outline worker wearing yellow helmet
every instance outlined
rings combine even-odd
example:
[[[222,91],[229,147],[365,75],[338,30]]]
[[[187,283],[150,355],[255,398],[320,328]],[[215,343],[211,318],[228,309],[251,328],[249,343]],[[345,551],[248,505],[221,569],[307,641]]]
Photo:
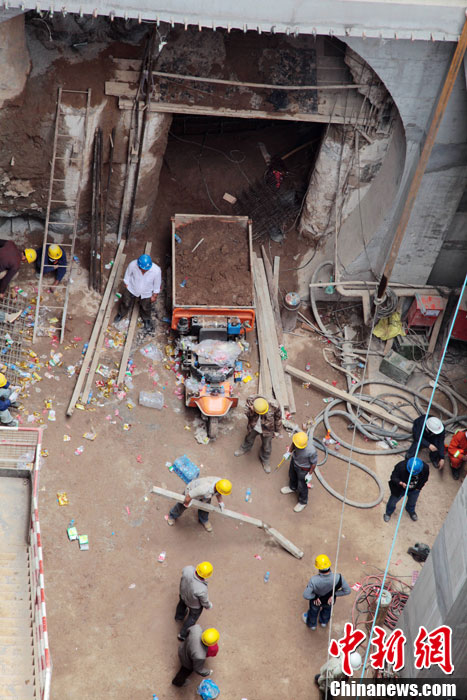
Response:
[[[185,498],[184,503],[177,503],[170,511],[167,520],[169,526],[174,525],[176,519],[180,517],[191,504],[192,499],[196,499],[207,503],[211,503],[212,496],[216,495],[221,512],[225,505],[223,501],[222,496],[231,494],[232,485],[229,480],[213,476],[208,476],[192,480],[187,485],[184,492]],[[212,532],[212,526],[209,520],[209,513],[198,508],[198,520],[208,532]]]
[[[321,627],[325,628],[329,622],[331,615],[333,605],[337,597],[347,596],[352,591],[342,575],[331,572],[331,562],[329,558],[326,554],[319,554],[315,560],[315,566],[318,570],[318,574],[311,577],[303,594],[304,598],[309,601],[309,609],[307,613],[303,613],[302,618],[304,623],[312,630],[316,630],[318,618]]]
[[[196,624],[204,608],[208,609],[212,609],[212,604],[209,600],[208,593],[208,579],[212,576],[213,570],[212,564],[208,561],[204,561],[195,566],[185,566],[182,570],[182,574],[179,589],[179,601],[176,608],[175,617],[175,621],[184,621],[178,637],[179,641],[184,641],[186,637],[188,629]]]
[[[1,239],[0,242],[0,299],[4,297],[10,283],[17,274],[23,261],[33,262],[36,254],[33,249],[27,248],[21,251],[13,241]]]
[[[246,399],[247,432],[243,442],[239,449],[233,454],[237,457],[248,453],[252,448],[257,436],[261,435],[261,447],[259,455],[260,460],[266,473],[271,471],[269,462],[272,449],[272,437],[277,437],[282,426],[281,410],[279,405],[276,401],[268,399],[260,395],[252,395]]]
[[[62,282],[67,270],[67,259],[65,251],[57,244],[49,244],[46,249],[43,264],[43,275],[54,275],[55,279],[50,288],[51,292]],[[40,275],[43,253],[43,246],[35,251],[37,255],[35,262],[36,270],[36,274]]]
[[[194,672],[203,677],[209,676],[212,672],[204,666],[206,658],[215,657],[219,651],[218,642],[220,635],[216,628],[208,628],[203,630],[200,625],[196,624],[188,629],[186,638],[179,647],[178,653],[181,666],[178,672],[172,681],[172,684],[178,687],[185,687],[188,683],[189,676]]]
[[[12,387],[3,373],[0,373],[0,423],[4,426],[16,426],[18,423],[13,418],[9,410],[12,406],[16,408],[16,400],[18,396],[18,387]]]
[[[312,488],[311,483],[312,475],[316,467],[318,458],[316,450],[305,432],[296,432],[292,438],[292,443],[283,457],[291,457],[289,472],[289,485],[281,488],[281,494],[288,494],[296,492],[298,497],[298,502],[294,508],[294,512],[301,512],[306,506],[308,502],[308,488]]]

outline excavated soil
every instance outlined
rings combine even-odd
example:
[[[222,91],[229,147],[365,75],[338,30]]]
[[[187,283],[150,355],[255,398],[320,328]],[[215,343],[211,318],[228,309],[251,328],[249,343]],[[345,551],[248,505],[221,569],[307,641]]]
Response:
[[[252,278],[250,268],[248,238],[245,222],[234,222],[220,219],[204,218],[193,222],[179,225],[176,230],[181,239],[181,243],[176,243],[175,253],[176,287],[174,303],[185,305],[213,305],[212,290],[216,289],[215,302],[216,306],[252,306]],[[202,238],[204,239],[193,254],[192,250]],[[185,287],[180,286],[185,279]]]

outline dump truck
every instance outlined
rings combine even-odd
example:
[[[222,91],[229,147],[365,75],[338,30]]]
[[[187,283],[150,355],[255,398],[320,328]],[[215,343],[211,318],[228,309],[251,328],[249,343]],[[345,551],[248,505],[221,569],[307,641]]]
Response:
[[[52,665],[48,641],[42,548],[38,509],[38,491],[41,454],[41,429],[0,427],[0,502],[2,506],[0,522],[0,586],[1,590],[0,613],[0,698],[16,698],[20,700],[48,700],[50,696]]]
[[[172,219],[172,253],[171,282],[172,312],[171,327],[177,334],[177,345],[180,352],[180,369],[185,379],[185,406],[198,408],[207,423],[207,434],[211,439],[217,436],[219,419],[239,403],[233,379],[240,379],[240,356],[248,347],[247,335],[254,329],[255,317],[254,294],[252,271],[252,225],[249,217],[231,216],[176,214]]]

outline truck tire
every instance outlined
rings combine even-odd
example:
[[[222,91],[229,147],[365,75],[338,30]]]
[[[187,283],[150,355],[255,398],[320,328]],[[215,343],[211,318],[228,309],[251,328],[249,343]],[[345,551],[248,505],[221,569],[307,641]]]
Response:
[[[209,417],[208,420],[207,432],[208,436],[210,439],[214,439],[218,436],[219,418],[217,417]]]

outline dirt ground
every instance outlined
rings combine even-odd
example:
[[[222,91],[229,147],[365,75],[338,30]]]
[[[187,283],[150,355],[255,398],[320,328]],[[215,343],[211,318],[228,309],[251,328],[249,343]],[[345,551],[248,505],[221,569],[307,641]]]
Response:
[[[177,668],[177,624],[173,619],[182,567],[208,558],[215,569],[209,587],[214,609],[202,613],[201,624],[220,628],[220,653],[209,664],[225,698],[259,700],[271,697],[287,700],[308,700],[318,697],[312,679],[325,659],[329,630],[309,631],[300,619],[307,606],[301,595],[314,569],[314,556],[326,552],[334,562],[342,505],[315,481],[308,508],[300,514],[293,513],[294,497],[280,495],[280,488],[287,483],[286,467],[266,476],[257,458],[257,450],[239,459],[232,455],[244,436],[245,420],[240,407],[222,422],[219,440],[201,446],[192,437],[199,417],[176,396],[175,374],[160,363],[152,363],[134,350],[134,389],[126,396],[64,417],[75,380],[67,377],[66,366],[79,361],[83,344],[89,337],[99,298],[86,290],[86,271],[77,269],[63,353],[65,363],[33,387],[25,402],[28,414],[38,410],[45,422],[44,445],[50,455],[44,459],[40,485],[40,515],[44,549],[49,638],[54,666],[51,697],[69,700],[104,698],[144,700],[155,693],[159,699],[195,698],[196,676],[183,691],[170,685]],[[305,551],[304,559],[298,561],[271,541],[262,531],[213,515],[213,533],[207,534],[190,511],[170,529],[165,522],[170,503],[149,493],[153,484],[182,492],[184,483],[164,465],[184,453],[200,466],[201,474],[231,478],[234,492],[226,499],[230,508],[264,519]],[[368,511],[345,507],[338,567],[351,586],[385,567],[395,523],[383,524],[384,503]],[[448,470],[432,473],[418,505],[419,521],[414,524],[404,515],[389,572],[408,581],[420,567],[405,553],[408,546],[420,540],[431,545],[458,489]],[[316,375],[345,389],[343,376],[324,362],[321,339],[300,329],[286,340],[290,363],[302,369],[308,361]],[[294,419],[303,424],[323,409],[323,395],[294,382],[297,413]],[[368,502],[377,496],[376,483],[352,467],[348,497]],[[129,409],[129,398],[137,405],[139,391],[154,387],[165,392],[165,407],[161,412],[138,406]],[[355,591],[336,603],[331,636],[339,636],[351,615]],[[342,492],[347,465],[330,457],[321,470],[331,485]],[[90,551],[82,552],[67,539],[66,529],[72,518],[80,533],[89,535]],[[363,459],[386,483],[396,456]],[[284,433],[273,442],[272,465],[278,464],[288,442]],[[167,342],[167,325],[159,321],[156,339],[161,350]],[[47,422],[44,399],[51,399],[57,415],[56,423]],[[43,338],[37,346],[40,356],[50,355],[51,339]],[[101,359],[110,366],[119,356],[118,350],[107,350]],[[256,391],[256,379],[240,388],[242,399]],[[58,507],[56,492],[67,491],[71,505]],[[252,377],[257,370],[254,339],[250,356]],[[85,432],[97,432],[93,442],[82,438]],[[244,502],[247,487],[252,491],[251,503]],[[157,563],[160,552],[166,551],[165,563]],[[85,449],[79,457],[73,453],[81,444]],[[269,583],[263,583],[264,572],[270,571]],[[130,249],[138,255],[140,243]]]
[[[213,289],[216,289],[215,304],[219,306],[249,306],[253,303],[252,294],[252,279],[250,267],[250,250],[246,221],[238,222],[207,218],[200,220],[178,225],[176,232],[180,239],[175,245],[175,303],[186,305],[213,305]]]

